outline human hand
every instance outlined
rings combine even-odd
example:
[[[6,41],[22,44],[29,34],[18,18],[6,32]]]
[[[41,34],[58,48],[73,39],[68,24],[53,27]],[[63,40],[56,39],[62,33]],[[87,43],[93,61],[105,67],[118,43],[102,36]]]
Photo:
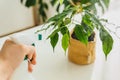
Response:
[[[17,44],[10,40],[6,40],[0,52],[0,59],[10,67],[12,72],[14,72],[14,71],[21,63],[24,59],[27,54],[28,59],[32,60],[31,59],[33,60],[29,62],[28,63],[28,71],[31,72],[32,72],[32,66],[36,64],[36,55],[35,48],[33,46],[29,46],[21,44]]]

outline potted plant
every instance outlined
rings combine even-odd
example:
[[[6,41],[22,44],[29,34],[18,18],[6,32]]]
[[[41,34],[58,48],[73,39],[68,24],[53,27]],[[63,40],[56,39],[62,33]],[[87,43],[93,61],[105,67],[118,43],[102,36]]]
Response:
[[[52,28],[52,32],[48,37],[53,48],[54,49],[58,41],[59,37],[59,33],[63,34],[62,35],[62,48],[66,51],[68,47],[68,56],[69,60],[75,63],[80,64],[89,64],[93,62],[94,62],[95,58],[95,34],[94,30],[96,29],[99,31],[99,35],[102,42],[102,45],[103,51],[106,57],[110,52],[112,48],[113,44],[113,39],[106,28],[102,23],[102,19],[99,18],[99,15],[97,15],[97,11],[96,6],[97,5],[101,8],[103,12],[107,9],[109,4],[109,0],[64,0],[63,3],[64,5],[65,3],[65,7],[63,11],[64,12],[59,13],[48,20],[47,23],[50,23],[48,27],[46,29],[53,27]],[[74,16],[78,14],[82,15],[81,16],[81,20],[77,20],[79,21],[74,20]],[[74,27],[72,33],[69,31],[69,27],[71,24],[75,24],[73,25]]]
[[[60,3],[57,8],[59,8],[60,4],[64,5],[65,6],[63,11],[52,17],[44,24],[49,24],[46,29],[43,26],[43,29],[38,31],[46,30],[50,28],[52,32],[51,33],[48,37],[53,48],[53,51],[60,37],[59,36],[61,33],[62,35],[62,40],[61,38],[62,43],[61,45],[65,52],[68,48],[68,56],[69,60],[75,63],[80,64],[89,64],[93,62],[94,62],[95,58],[95,31],[93,30],[97,29],[99,31],[99,35],[101,42],[102,40],[102,45],[103,51],[106,57],[110,52],[112,49],[113,43],[113,39],[111,35],[109,33],[107,29],[103,24],[102,22],[106,20],[99,18],[101,17],[97,14],[98,10],[97,7],[101,8],[101,12],[103,12],[103,14],[108,7],[110,1],[108,0],[59,0],[61,2]],[[77,15],[80,15],[81,19],[77,20],[76,20],[73,18]],[[71,32],[69,29],[69,28],[71,25],[74,27]],[[53,1],[52,3],[56,2],[57,0],[51,0]]]

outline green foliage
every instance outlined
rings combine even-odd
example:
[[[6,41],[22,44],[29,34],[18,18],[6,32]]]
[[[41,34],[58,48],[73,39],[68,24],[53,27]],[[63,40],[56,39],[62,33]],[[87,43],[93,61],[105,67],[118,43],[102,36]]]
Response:
[[[80,2],[83,4],[85,4],[89,2],[91,2],[91,0],[81,0]],[[76,1],[78,0],[74,0],[72,1]]]
[[[113,44],[113,40],[110,34],[103,28],[101,28],[100,31],[100,38],[102,42],[103,51],[104,51],[106,58],[107,56],[110,52],[112,48]]]
[[[48,11],[48,7],[47,3],[43,2],[43,0],[39,0],[39,11],[40,17],[42,17],[43,22],[45,22],[47,18],[46,11],[47,9]]]
[[[51,5],[54,6],[55,6],[56,3],[57,5],[58,0],[50,0]],[[59,10],[60,4],[58,4],[56,9],[57,13]]]
[[[93,21],[92,23],[91,17],[89,15],[85,14],[82,18],[82,23],[81,24],[86,32],[87,32],[87,36],[90,36],[92,33],[95,27],[94,25],[95,25]]]
[[[67,27],[65,26],[66,27],[62,27],[62,29],[60,31],[62,35],[65,35],[66,33],[69,34],[69,31]]]
[[[39,5],[39,8],[38,9],[40,17],[42,17],[42,21],[45,22],[47,18],[46,11],[47,9],[48,11],[48,7],[49,8],[47,3],[46,3],[42,0],[38,0],[38,2],[37,4],[37,0],[25,0],[26,2],[25,1],[25,6],[29,8],[29,7],[37,5]],[[21,0],[21,2],[22,4],[24,0]]]
[[[90,10],[94,10],[93,11],[95,14],[97,10],[96,9],[95,3],[96,4],[98,4],[101,8],[103,12],[104,12],[107,7],[108,9],[109,3],[111,1],[107,0],[72,0],[74,4],[75,3],[81,2],[79,3],[84,4],[83,9],[86,9],[90,11]],[[37,2],[36,0],[25,0],[25,6],[28,7],[34,6],[38,4],[38,5],[39,5],[39,10],[38,8],[39,12],[39,13],[42,18],[43,22],[45,22],[47,18],[46,11],[47,11],[49,6],[48,6],[47,2],[46,4],[43,0],[38,0],[38,3]],[[57,6],[56,11],[59,11],[60,4],[64,4],[66,8],[68,6],[73,6],[70,1],[70,0],[50,0],[51,5],[54,6],[56,4],[57,4],[58,1],[60,2]],[[22,4],[24,0],[20,0],[21,2]]]
[[[76,25],[74,31],[77,38],[79,40],[85,44],[87,45],[88,41],[88,37],[86,32],[84,31],[84,27],[81,25]]]
[[[59,0],[60,4],[62,4],[64,0]]]
[[[58,33],[56,33],[50,37],[50,42],[53,48],[53,51],[58,41],[58,37],[59,37]]]
[[[36,0],[26,0],[25,5],[26,7],[30,7],[35,5],[36,4]],[[23,3],[23,0],[21,0],[21,3]]]
[[[88,12],[86,12],[90,17],[91,15],[91,18],[94,24],[95,24],[100,27],[96,28],[100,31],[100,38],[102,42],[103,51],[104,51],[106,58],[107,56],[110,52],[112,50],[113,42],[113,38],[111,36],[104,27],[106,26],[103,26],[103,25],[97,17],[92,14]]]
[[[73,8],[69,7],[70,8],[65,9],[63,12],[56,15],[48,20],[47,23],[53,22],[52,23],[53,25],[51,26],[54,26],[53,32],[47,37],[50,38],[51,41],[53,40],[53,44],[52,41],[51,44],[53,48],[57,45],[54,45],[54,43],[57,44],[57,40],[56,43],[53,39],[55,39],[51,37],[54,37],[52,36],[59,32],[63,35],[62,40],[62,48],[66,51],[67,48],[69,44],[69,33],[68,26],[65,26],[71,22],[71,19],[66,17],[69,13],[71,13],[77,9]]]
[[[107,0],[102,0],[104,4],[108,9],[109,6],[109,2],[111,1]]]
[[[101,7],[103,14],[107,8],[108,8],[110,0],[98,0],[98,5]]]
[[[71,21],[71,19],[69,18],[65,18],[64,23],[66,25],[70,23]]]
[[[110,0],[50,0],[51,5],[54,6],[55,6],[57,2],[57,6],[56,11],[59,11],[60,4],[66,5],[62,13],[58,13],[58,14],[50,18],[46,23],[49,23],[48,27],[42,30],[46,30],[50,28],[52,28],[53,29],[51,33],[48,37],[48,39],[49,39],[54,51],[54,49],[57,43],[59,38],[59,35],[61,32],[62,36],[62,40],[61,38],[62,44],[61,43],[62,47],[63,48],[65,52],[66,51],[68,47],[70,38],[69,29],[68,29],[70,24],[73,23],[73,20],[72,20],[74,15],[78,14],[78,13],[82,15],[82,21],[78,24],[74,23],[75,24],[74,31],[76,38],[80,41],[87,45],[88,43],[88,37],[93,33],[95,28],[100,32],[100,40],[102,41],[102,45],[103,51],[106,57],[110,52],[112,49],[113,43],[113,39],[105,27],[102,23],[101,21],[105,19],[100,19],[98,14],[97,13],[96,5],[98,5],[101,9],[103,13],[106,11],[109,6],[109,4]],[[39,12],[43,19],[43,21],[45,21],[47,17],[46,14],[45,10],[46,10],[50,9],[48,8],[49,6],[42,0],[38,0],[39,1],[38,4],[40,5],[39,8]],[[26,2],[26,5],[28,7],[35,5],[36,1],[36,0],[27,0]],[[23,2],[23,0],[20,1]],[[31,1],[29,2],[27,2],[27,1]],[[70,17],[67,16],[69,15]]]
[[[55,22],[57,22],[64,19],[67,15],[75,10],[75,8],[68,8],[70,9],[65,9],[62,13],[58,13],[58,14],[50,18],[47,22],[48,23],[52,21]]]
[[[65,53],[67,49],[69,44],[69,38],[70,40],[69,33],[68,35],[67,33],[63,35],[62,40],[62,48],[64,49]]]
[[[110,52],[112,49],[113,44],[113,40],[110,34],[109,33],[105,28],[105,27],[102,23],[97,14],[96,4],[100,6],[104,13],[106,9],[107,9],[109,4],[109,0],[72,0],[74,4],[74,5],[70,2],[69,1],[70,0],[64,0],[63,2],[63,4],[65,4],[64,2],[64,1],[68,1],[69,2],[68,4],[66,5],[64,6],[67,6],[66,7],[62,13],[59,13],[48,20],[48,24],[50,22],[54,23],[53,27],[58,29],[60,30],[57,32],[61,32],[62,36],[63,34],[62,41],[62,49],[63,47],[64,51],[66,51],[69,44],[69,35],[71,35],[66,32],[70,32],[68,30],[70,24],[72,23],[72,19],[75,14],[81,13],[82,15],[82,19],[81,23],[77,24],[73,23],[75,24],[74,31],[76,38],[83,43],[87,45],[88,43],[88,38],[93,32],[95,28],[100,32],[100,38],[102,42],[102,45],[103,51],[106,57],[107,57],[107,56]],[[69,15],[71,12],[71,17],[67,17],[68,13]],[[78,2],[79,4],[76,3]],[[60,29],[58,28],[62,28]],[[67,7],[68,6],[70,7]]]

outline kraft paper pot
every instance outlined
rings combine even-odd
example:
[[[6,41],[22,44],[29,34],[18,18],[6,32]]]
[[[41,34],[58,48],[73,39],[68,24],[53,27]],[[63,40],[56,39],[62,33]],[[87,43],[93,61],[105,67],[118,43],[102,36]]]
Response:
[[[89,43],[86,45],[79,41],[75,39],[74,40],[71,36],[70,41],[70,43],[68,49],[68,57],[69,61],[70,61],[76,64],[85,64],[83,65],[93,63],[95,60],[95,48],[96,42],[94,38],[94,41],[87,42]]]

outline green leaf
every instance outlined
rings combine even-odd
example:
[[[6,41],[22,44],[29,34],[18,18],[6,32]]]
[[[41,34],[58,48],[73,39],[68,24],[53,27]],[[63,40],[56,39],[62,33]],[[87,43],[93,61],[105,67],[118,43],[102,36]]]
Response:
[[[42,19],[44,23],[47,18],[47,16],[46,11],[48,6],[47,5],[47,4],[42,2],[42,0],[40,0],[39,5],[40,5],[39,8],[39,13],[42,18]],[[40,4],[40,2],[41,2],[41,3]]]
[[[64,23],[66,25],[68,25],[71,21],[71,19],[69,18],[65,18]]]
[[[82,8],[84,9],[94,13],[95,14],[97,14],[97,10],[95,4],[92,4],[90,5]]]
[[[59,0],[60,4],[62,5],[64,0]]]
[[[91,17],[89,15],[85,14],[82,18],[82,24],[80,25],[83,25],[86,31],[90,34],[87,35],[90,36],[93,31],[95,27],[93,22],[91,21]]]
[[[69,35],[68,34],[64,34],[62,38],[62,48],[64,49],[65,53],[67,49],[69,44]]]
[[[56,21],[57,21],[66,17],[70,12],[74,11],[74,9],[70,9],[70,8],[67,10],[63,11],[63,12],[56,15],[50,18],[47,22]]]
[[[112,49],[113,43],[113,39],[109,33],[104,29],[101,28],[100,31],[100,38],[102,42],[102,47],[105,55],[107,58],[107,56],[110,52]]]
[[[98,2],[100,0],[88,0],[93,4],[94,4]]]
[[[75,34],[75,35],[77,38],[79,40],[83,43],[87,45],[88,41],[88,37],[82,25],[76,25],[74,30]]]
[[[65,17],[67,14],[63,13],[59,14],[58,14],[50,18],[47,22],[56,21],[60,19]]]
[[[81,24],[84,28],[85,32],[86,30],[87,36],[90,36],[92,34],[93,30],[93,29],[90,28],[86,23],[82,22]]]
[[[102,19],[104,18],[101,19],[99,20],[107,23],[109,21],[106,19]]]
[[[71,6],[71,4],[69,0],[64,0],[63,5],[64,3],[65,7]]]
[[[47,18],[47,16],[46,12],[48,9],[48,4],[42,0],[38,0],[39,7],[38,11],[39,9],[39,14],[43,22],[45,22]]]
[[[102,9],[102,13],[106,12],[105,11],[105,9],[104,4],[102,4],[102,0],[101,1],[99,0],[98,0],[98,4],[101,8]]]
[[[109,33],[104,29],[104,27],[98,18],[97,19],[94,15],[87,12],[89,16],[90,14],[91,17],[93,22],[97,24],[99,27],[99,29],[98,29],[100,32],[100,38],[102,42],[102,45],[105,56],[107,57],[107,56],[111,50],[113,45],[113,39]]]
[[[61,29],[60,31],[62,35],[67,34],[65,33],[69,33],[69,31],[67,27],[66,26],[62,28]]]
[[[36,4],[36,0],[27,0],[25,4],[26,7],[30,7],[35,5]]]
[[[80,0],[81,3],[84,4],[89,3],[94,4],[99,0]],[[79,0],[75,0],[77,1]]]
[[[54,50],[54,49],[58,41],[58,37],[59,37],[58,33],[57,33],[51,37],[50,38],[50,42],[53,48],[53,52]]]
[[[109,6],[110,0],[102,0],[106,8],[110,7]]]
[[[94,15],[90,13],[87,11],[86,10],[86,14],[90,16],[91,17],[91,21],[96,25],[98,26],[94,26],[98,29],[103,28],[104,27],[100,21],[99,18],[98,18]]]
[[[61,30],[59,29],[57,29],[53,31],[47,38],[47,39],[52,37]]]
[[[58,4],[56,10],[58,12],[59,12],[60,6],[60,4]]]
[[[44,8],[46,8],[48,11],[48,7],[47,3],[45,3],[43,4]]]
[[[40,5],[42,2],[43,4],[43,0],[38,0]]]
[[[58,1],[59,0],[51,0],[50,2],[53,7]]]
[[[90,2],[90,0],[82,0],[80,1],[83,5],[84,4],[88,2]],[[78,2],[78,0],[72,0],[77,2]]]

